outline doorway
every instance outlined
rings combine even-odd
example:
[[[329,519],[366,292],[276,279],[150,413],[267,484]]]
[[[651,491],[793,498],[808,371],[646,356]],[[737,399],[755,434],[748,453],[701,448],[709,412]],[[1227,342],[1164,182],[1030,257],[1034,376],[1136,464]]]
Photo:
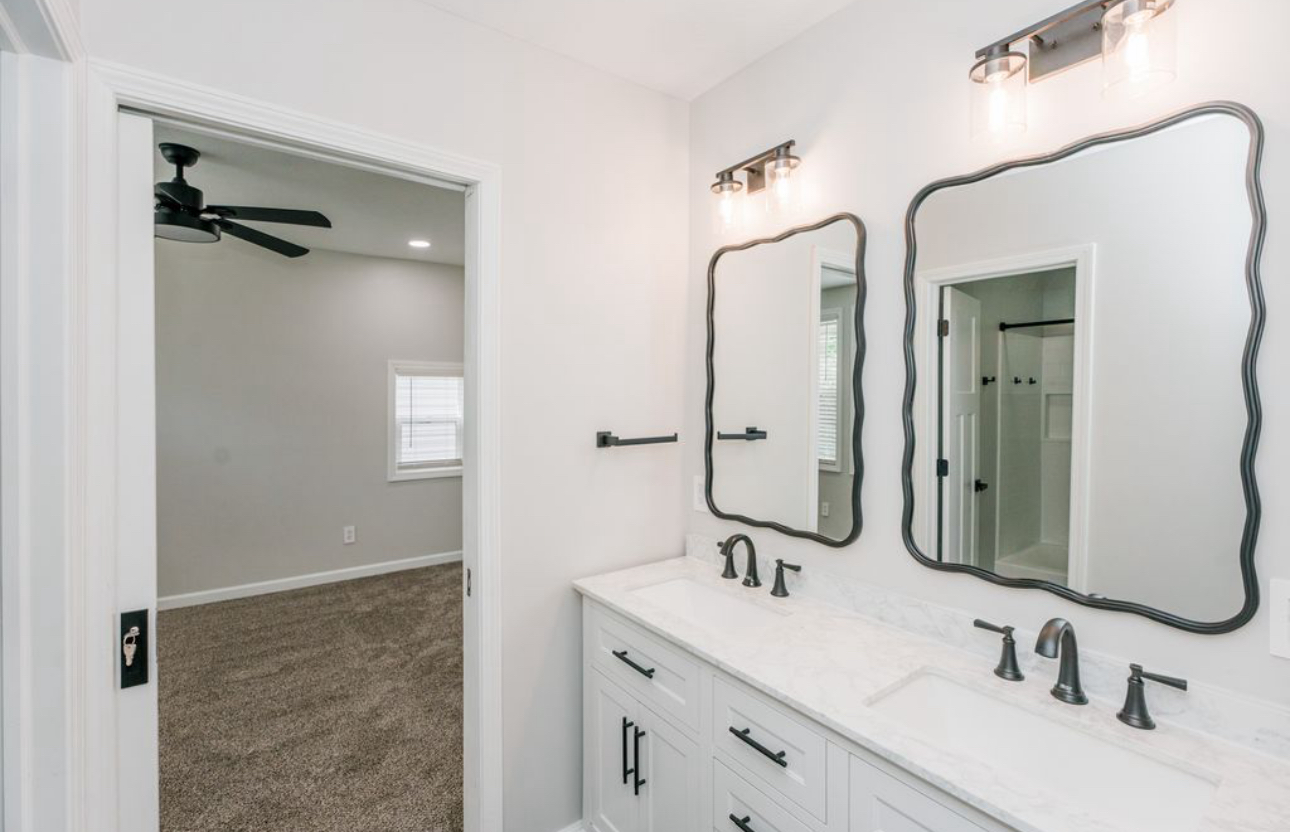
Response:
[[[153,126],[153,176],[159,192],[154,253],[157,428],[157,540],[160,821],[161,832],[292,827],[318,831],[388,827],[455,830],[462,827],[462,493],[464,429],[464,193],[164,124]],[[201,212],[170,198],[196,197],[193,188],[202,188]]]

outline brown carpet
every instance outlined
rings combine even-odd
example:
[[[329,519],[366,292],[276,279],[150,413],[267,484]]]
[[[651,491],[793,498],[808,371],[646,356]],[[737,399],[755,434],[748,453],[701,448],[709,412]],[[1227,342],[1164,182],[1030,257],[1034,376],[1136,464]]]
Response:
[[[462,828],[462,617],[459,563],[257,597],[161,612],[158,625],[160,718],[161,832],[457,832]]]

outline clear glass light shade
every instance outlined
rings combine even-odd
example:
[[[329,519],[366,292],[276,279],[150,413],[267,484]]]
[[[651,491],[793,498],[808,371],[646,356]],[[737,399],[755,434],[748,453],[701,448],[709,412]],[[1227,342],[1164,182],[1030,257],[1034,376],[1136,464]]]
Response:
[[[971,125],[973,137],[983,137],[998,141],[1025,131],[1027,126],[1026,99],[1026,57],[1020,53],[1005,52],[987,56],[974,65],[970,73],[971,101]]]
[[[1105,96],[1113,98],[1135,98],[1150,92],[1173,80],[1176,75],[1176,15],[1169,11],[1173,0],[1124,0],[1105,11],[1102,22],[1103,87]]]
[[[800,176],[797,172],[801,159],[786,152],[773,158],[766,166],[768,194],[767,205],[770,212],[780,214],[796,210],[799,204],[800,194]]]
[[[711,189],[716,198],[716,211],[714,217],[714,231],[720,235],[732,232],[739,227],[742,213],[741,197],[742,183],[731,179],[723,178],[713,185]]]

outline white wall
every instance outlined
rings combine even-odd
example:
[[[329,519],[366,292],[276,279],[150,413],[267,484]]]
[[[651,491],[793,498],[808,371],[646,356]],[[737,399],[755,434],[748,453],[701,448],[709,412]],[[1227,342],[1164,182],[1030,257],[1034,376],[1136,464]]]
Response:
[[[1213,98],[1239,99],[1261,113],[1268,130],[1264,179],[1271,224],[1263,265],[1271,322],[1263,344],[1261,367],[1265,428],[1257,464],[1265,508],[1257,559],[1263,589],[1271,576],[1290,576],[1290,513],[1283,511],[1290,489],[1276,474],[1290,461],[1290,434],[1275,426],[1290,423],[1290,390],[1272,382],[1290,357],[1290,329],[1276,325],[1275,310],[1290,305],[1290,287],[1275,277],[1290,268],[1286,226],[1277,221],[1289,204],[1290,103],[1281,80],[1290,70],[1290,57],[1280,45],[1280,35],[1290,24],[1290,5],[1278,0],[1186,0],[1173,7],[1179,18],[1179,79],[1152,97],[1134,102],[1103,102],[1099,69],[1095,63],[1076,68],[1030,88],[1030,131],[1010,149],[971,144],[968,137],[967,72],[975,49],[1062,6],[1049,0],[981,0],[971,3],[855,4],[697,99],[691,113],[691,256],[690,355],[699,355],[704,331],[701,298],[702,267],[717,242],[711,231],[711,174],[750,152],[789,138],[797,139],[814,198],[803,219],[849,209],[868,223],[870,294],[866,320],[870,350],[865,366],[865,529],[857,544],[837,551],[765,533],[756,535],[759,549],[816,568],[839,572],[1019,626],[1036,627],[1052,615],[1065,615],[1079,627],[1081,643],[1194,679],[1290,704],[1290,661],[1269,656],[1267,607],[1247,627],[1226,636],[1195,636],[1129,615],[1086,609],[1039,591],[1002,589],[968,576],[936,573],[915,563],[901,544],[901,459],[902,453],[904,212],[916,190],[934,179],[970,171],[1004,158],[1048,150],[1095,132],[1131,125]],[[687,432],[701,427],[702,369],[697,360],[688,365]],[[703,514],[690,513],[689,529],[716,536],[736,528]],[[686,479],[702,470],[698,449],[689,447]]]
[[[460,550],[463,536],[460,477],[387,482],[387,362],[391,359],[461,363],[464,343],[464,273],[460,267],[315,250],[301,259],[288,259],[230,239],[208,246],[159,241],[156,246],[158,495],[158,594],[163,597]],[[356,525],[357,542],[343,545],[343,525]]]
[[[229,0],[218,4],[125,0],[81,0],[84,35],[90,55],[225,90],[502,165],[501,530],[506,827],[514,832],[563,828],[581,816],[580,610],[571,579],[678,554],[682,548],[680,448],[673,446],[596,450],[594,432],[610,428],[625,436],[671,432],[681,427],[686,295],[685,281],[687,105],[409,0],[334,2]],[[683,443],[698,448],[702,431],[682,428]]]

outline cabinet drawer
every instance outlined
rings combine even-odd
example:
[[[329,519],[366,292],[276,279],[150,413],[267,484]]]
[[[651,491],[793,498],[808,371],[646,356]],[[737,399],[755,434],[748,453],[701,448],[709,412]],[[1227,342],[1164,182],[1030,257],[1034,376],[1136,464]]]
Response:
[[[809,828],[771,800],[768,796],[739,776],[718,760],[714,760],[714,793],[712,823],[712,832],[745,832],[735,820],[741,821],[746,829],[755,832],[810,832]]]
[[[712,726],[714,747],[721,750],[778,791],[822,821],[827,821],[827,773],[828,745],[825,737],[776,702],[717,677],[713,686],[713,715]]]
[[[699,707],[700,668],[696,661],[660,640],[598,608],[591,608],[588,626],[588,648],[591,652],[591,661],[642,701],[649,703],[661,713],[674,718],[697,732],[699,727]]]

